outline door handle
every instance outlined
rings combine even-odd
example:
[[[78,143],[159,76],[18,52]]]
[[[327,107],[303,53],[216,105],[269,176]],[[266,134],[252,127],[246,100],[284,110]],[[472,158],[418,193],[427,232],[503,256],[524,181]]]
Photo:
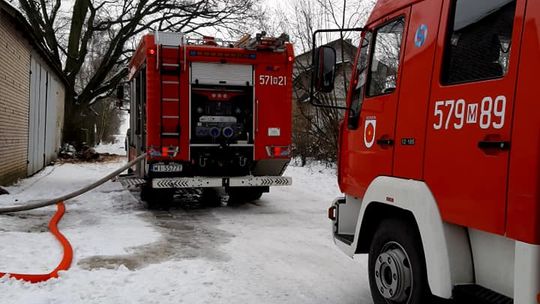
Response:
[[[481,149],[496,149],[505,151],[510,149],[510,142],[508,141],[479,141],[478,143],[478,147]]]
[[[382,138],[377,140],[377,144],[381,146],[393,146],[394,144],[394,140],[385,138]]]

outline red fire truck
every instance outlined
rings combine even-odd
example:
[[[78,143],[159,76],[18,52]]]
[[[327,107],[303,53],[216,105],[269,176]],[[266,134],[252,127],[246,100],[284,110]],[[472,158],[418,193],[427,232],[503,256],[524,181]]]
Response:
[[[329,211],[335,243],[349,256],[367,253],[370,288],[375,303],[435,303],[434,298],[455,299],[457,303],[505,303],[528,304],[540,303],[540,103],[537,94],[540,65],[540,1],[512,0],[379,0],[361,35],[361,42],[348,94],[346,114],[340,130],[338,180],[344,197],[336,199]],[[336,55],[332,48],[320,47],[314,53],[313,102],[317,103],[317,96],[332,90],[334,80]]]
[[[274,38],[259,34],[254,38],[247,36],[235,43],[222,44],[210,37],[198,40],[188,40],[181,33],[157,32],[143,37],[129,65],[129,74],[131,93],[130,103],[129,158],[133,159],[144,152],[148,154],[146,160],[134,169],[136,175],[147,180],[141,192],[142,199],[148,201],[151,208],[172,197],[177,188],[213,188],[224,187],[232,200],[256,200],[272,186],[291,185],[292,179],[282,175],[290,159],[291,131],[292,70],[294,58],[293,49],[286,35]]]

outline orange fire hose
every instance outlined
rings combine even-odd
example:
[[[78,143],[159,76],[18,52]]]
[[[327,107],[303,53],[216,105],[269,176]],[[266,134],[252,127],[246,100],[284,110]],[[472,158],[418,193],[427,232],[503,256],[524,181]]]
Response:
[[[57,205],[57,211],[53,217],[50,221],[48,226],[50,231],[56,238],[61,244],[63,248],[63,257],[61,261],[57,267],[51,272],[47,274],[22,274],[4,273],[0,272],[0,277],[7,275],[12,278],[25,281],[32,283],[37,283],[49,280],[49,279],[58,277],[58,272],[68,270],[71,264],[73,256],[73,251],[72,247],[69,242],[64,235],[61,234],[57,226],[65,212],[65,206],[63,202],[59,202]]]
[[[62,245],[63,249],[63,257],[59,265],[51,272],[47,274],[16,274],[0,272],[0,277],[7,275],[12,278],[33,283],[37,283],[49,280],[49,279],[58,277],[58,272],[68,270],[71,264],[73,256],[73,251],[72,247],[68,241],[59,231],[57,225],[61,219],[65,212],[65,201],[78,196],[91,190],[99,186],[117,176],[127,169],[141,161],[146,157],[146,153],[143,153],[120,168],[111,173],[90,185],[78,190],[60,197],[17,206],[4,207],[0,207],[0,214],[18,212],[37,209],[56,204],[57,206],[57,211],[49,223],[48,227],[50,231]]]

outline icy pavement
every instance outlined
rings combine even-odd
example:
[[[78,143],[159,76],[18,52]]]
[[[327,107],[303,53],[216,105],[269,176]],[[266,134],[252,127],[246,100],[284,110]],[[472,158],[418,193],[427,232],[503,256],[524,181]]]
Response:
[[[339,194],[333,170],[318,166],[308,168],[290,167],[285,174],[293,177],[293,186],[273,189],[256,202],[234,207],[202,208],[191,208],[176,206],[167,211],[146,211],[138,199],[138,193],[124,190],[118,182],[109,182],[89,193],[68,202],[66,214],[59,227],[73,245],[75,254],[72,268],[57,279],[35,285],[0,277],[0,303],[253,303],[371,303],[366,270],[366,257],[360,257],[355,261],[350,260],[335,247],[331,239],[329,222],[326,218],[328,205]],[[47,224],[55,209],[51,208],[13,215],[0,215],[0,271],[40,273],[52,270],[60,260],[61,248],[47,231]],[[12,194],[0,196],[0,207],[36,199],[53,197],[88,184],[119,166],[123,161],[96,164],[65,164],[47,168],[37,175],[7,189]]]

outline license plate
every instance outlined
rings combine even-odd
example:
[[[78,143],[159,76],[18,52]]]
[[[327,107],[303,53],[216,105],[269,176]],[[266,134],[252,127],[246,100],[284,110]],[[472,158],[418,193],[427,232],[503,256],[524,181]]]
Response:
[[[181,172],[183,167],[182,166],[181,164],[154,164],[152,168],[152,171],[157,172]]]

